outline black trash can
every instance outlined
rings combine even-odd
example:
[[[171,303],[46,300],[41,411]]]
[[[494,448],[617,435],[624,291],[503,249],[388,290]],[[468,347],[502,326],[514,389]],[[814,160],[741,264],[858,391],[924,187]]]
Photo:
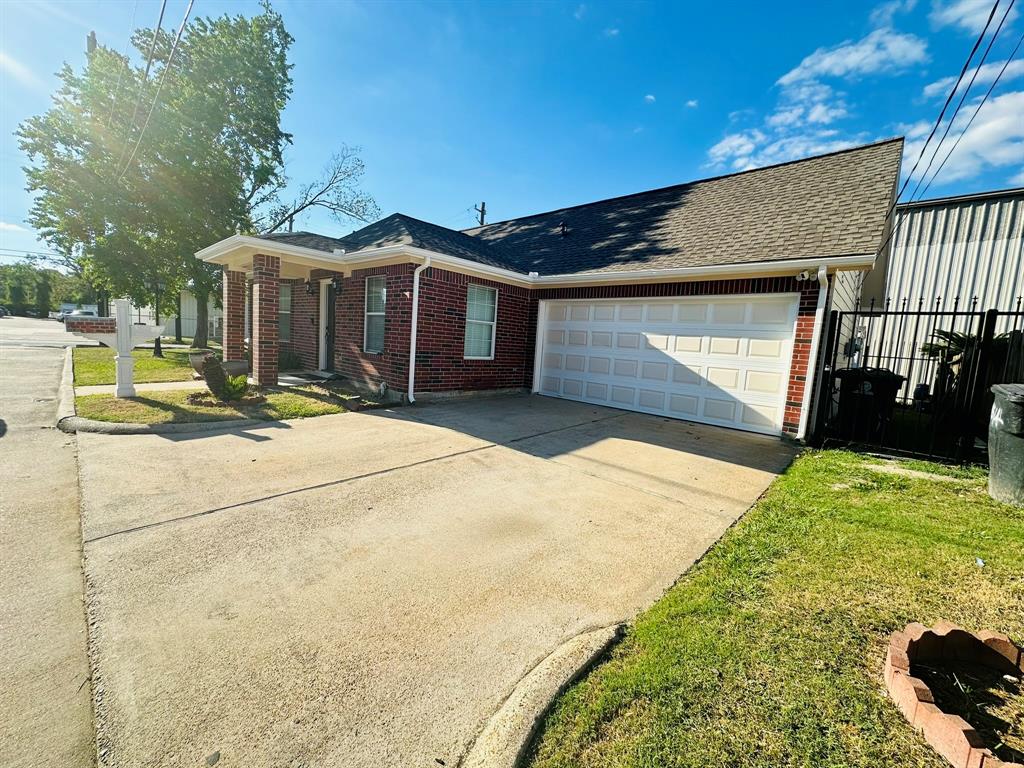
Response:
[[[990,417],[988,449],[990,469],[989,480],[989,493],[997,501],[1024,507],[1024,384],[999,384],[993,386],[994,401]]]
[[[834,375],[839,381],[839,396],[837,414],[837,431],[840,438],[855,441],[874,441],[880,439],[892,417],[897,395],[906,378],[884,368],[860,367],[836,370]]]

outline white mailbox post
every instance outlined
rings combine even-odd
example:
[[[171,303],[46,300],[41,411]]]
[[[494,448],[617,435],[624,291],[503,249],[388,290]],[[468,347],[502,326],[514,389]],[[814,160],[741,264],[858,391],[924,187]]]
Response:
[[[134,397],[136,393],[133,380],[134,364],[132,349],[142,343],[153,340],[162,333],[163,326],[133,325],[131,319],[131,306],[129,300],[119,299],[112,302],[114,306],[115,324],[115,333],[82,332],[78,334],[98,341],[115,350],[116,380],[115,397]]]

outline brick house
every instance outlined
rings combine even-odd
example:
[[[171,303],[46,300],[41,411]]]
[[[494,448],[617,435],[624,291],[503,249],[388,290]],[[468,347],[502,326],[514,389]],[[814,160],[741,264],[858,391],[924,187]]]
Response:
[[[195,254],[224,268],[224,358],[243,359],[248,328],[254,380],[265,385],[277,383],[279,352],[289,350],[309,369],[336,372],[365,387],[388,390],[409,400],[485,390],[518,390],[758,432],[802,438],[806,427],[824,313],[846,294],[837,288],[870,269],[885,241],[899,173],[903,139],[894,139],[825,155],[456,231],[396,213],[340,239],[305,232],[229,237]]]

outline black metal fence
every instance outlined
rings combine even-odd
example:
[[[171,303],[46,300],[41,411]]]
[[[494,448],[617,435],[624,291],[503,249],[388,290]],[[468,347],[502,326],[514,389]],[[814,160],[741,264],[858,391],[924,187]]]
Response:
[[[825,341],[825,366],[819,379],[814,437],[817,443],[854,445],[894,454],[964,462],[985,462],[988,418],[992,403],[991,386],[997,383],[1024,382],[1024,308],[1020,297],[1012,310],[978,309],[976,298],[962,305],[958,298],[948,309],[938,300],[927,308],[922,300],[913,308],[906,300],[854,311],[831,313]]]

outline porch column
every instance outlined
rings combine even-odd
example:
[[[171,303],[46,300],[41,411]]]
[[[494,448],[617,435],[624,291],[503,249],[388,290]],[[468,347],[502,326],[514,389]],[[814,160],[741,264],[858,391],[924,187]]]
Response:
[[[230,270],[225,267],[223,271],[223,313],[222,340],[224,360],[238,361],[245,360],[244,337],[246,276],[244,272]]]
[[[280,257],[256,253],[253,258],[252,314],[252,375],[256,383],[261,386],[273,386],[277,384],[278,372],[278,328]]]

